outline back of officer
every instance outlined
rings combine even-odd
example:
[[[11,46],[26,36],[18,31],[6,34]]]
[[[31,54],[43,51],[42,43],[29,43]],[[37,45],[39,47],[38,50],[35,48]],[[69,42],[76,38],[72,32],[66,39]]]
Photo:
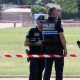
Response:
[[[63,53],[63,48],[64,50],[64,55],[68,54],[67,53],[66,44],[63,32],[63,28],[61,26],[61,20],[62,19],[58,18],[58,13],[56,8],[50,8],[48,12],[48,16],[49,16],[47,20],[44,21],[42,33],[43,35],[43,43],[45,47],[45,54],[49,54],[62,55]],[[51,73],[52,69],[53,62],[55,62],[55,68],[56,80],[62,80],[63,78],[63,70],[64,62],[64,58],[46,58],[45,61],[45,69],[44,76],[44,80],[50,80]]]
[[[40,15],[37,19],[37,24],[36,28],[31,28],[26,36],[26,39],[24,44],[25,46],[29,46],[29,50],[30,49],[28,53],[29,54],[37,54],[37,55],[42,53],[43,55],[43,46],[41,42],[42,42],[42,27],[44,18],[45,17],[41,15],[41,17]],[[30,71],[29,80],[42,80],[42,74],[44,67],[44,59],[35,58],[31,58],[33,59],[30,59]]]

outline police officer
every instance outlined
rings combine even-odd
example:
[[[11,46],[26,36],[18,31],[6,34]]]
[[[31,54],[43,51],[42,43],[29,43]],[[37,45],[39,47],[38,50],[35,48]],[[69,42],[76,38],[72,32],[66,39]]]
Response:
[[[80,41],[78,39],[77,44],[80,49]]]
[[[40,15],[37,19],[37,24],[36,28],[31,28],[26,36],[26,39],[24,43],[25,46],[29,46],[29,50],[30,49],[28,53],[29,54],[38,54],[36,55],[41,54],[43,54],[43,50],[42,39],[42,28],[44,17],[45,16]],[[29,80],[42,80],[42,73],[44,69],[44,59],[35,58],[31,58],[33,59],[30,59],[30,71]]]
[[[49,16],[47,20],[44,21],[43,26],[42,35],[43,33],[43,43],[45,47],[45,54],[52,54],[59,55],[63,55],[63,50],[64,52],[65,57],[67,54],[66,41],[65,40],[64,33],[63,29],[61,25],[61,20],[62,19],[58,18],[58,12],[56,8],[50,8],[48,12],[48,16]],[[53,62],[56,64],[54,65],[55,67],[56,80],[62,80],[63,78],[63,70],[64,62],[64,58],[46,58],[45,61],[45,69],[44,76],[44,80],[50,80],[51,73],[52,69]]]

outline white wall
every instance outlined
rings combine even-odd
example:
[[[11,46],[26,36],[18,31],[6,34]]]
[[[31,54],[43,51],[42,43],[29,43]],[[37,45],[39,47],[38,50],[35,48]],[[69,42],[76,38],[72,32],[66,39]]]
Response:
[[[14,27],[14,23],[0,23],[0,29],[3,28],[13,28]],[[22,23],[16,23],[16,27],[22,27]]]

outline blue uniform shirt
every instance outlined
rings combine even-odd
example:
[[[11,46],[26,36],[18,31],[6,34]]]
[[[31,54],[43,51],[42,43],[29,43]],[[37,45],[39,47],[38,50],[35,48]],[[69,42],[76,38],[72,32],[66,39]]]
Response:
[[[63,48],[60,38],[59,33],[64,31],[63,30],[63,29],[61,25],[61,19],[60,18],[58,19],[52,18],[54,17],[49,17],[48,19],[44,21],[43,26],[42,34],[43,36],[43,41],[46,42],[47,45],[45,46],[47,50],[48,48],[48,50],[57,48],[58,49],[63,49]]]

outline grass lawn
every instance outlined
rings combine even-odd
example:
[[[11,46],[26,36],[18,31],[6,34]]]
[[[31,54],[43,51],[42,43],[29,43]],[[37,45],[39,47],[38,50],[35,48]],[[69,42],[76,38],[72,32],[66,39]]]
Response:
[[[25,28],[25,27],[21,28],[12,28],[4,29],[0,29],[0,54],[10,53],[11,54],[19,54],[17,53],[23,54],[25,50],[25,48],[23,44],[25,39],[26,33],[29,29],[29,27]],[[10,58],[12,59],[1,58],[0,61],[0,75],[29,75],[29,63],[25,60],[27,59]],[[80,54],[80,49],[77,47],[76,42],[78,40],[80,40],[80,28],[78,27],[64,27],[65,36],[67,41],[68,53],[71,53],[78,54],[76,53]],[[79,70],[80,66],[80,58],[65,58],[65,62],[64,73],[66,75],[80,75],[80,68]],[[54,73],[54,68],[53,70],[53,75]]]

